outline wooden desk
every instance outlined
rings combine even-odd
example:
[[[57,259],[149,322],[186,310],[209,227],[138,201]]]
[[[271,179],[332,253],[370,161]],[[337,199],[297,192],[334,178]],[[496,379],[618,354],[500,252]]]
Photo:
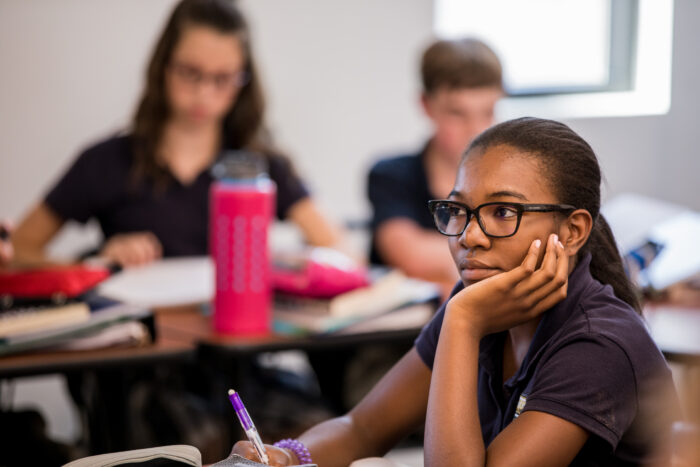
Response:
[[[158,310],[155,314],[156,326],[158,338],[153,345],[135,348],[113,348],[84,351],[38,352],[0,357],[0,378],[65,372],[124,365],[153,364],[170,360],[194,358],[196,351],[212,352],[224,355],[242,355],[262,352],[295,349],[307,350],[356,345],[373,342],[402,342],[412,340],[417,336],[419,329],[398,330],[346,335],[322,335],[299,337],[271,334],[255,337],[235,337],[216,334],[211,327],[209,318],[201,313],[197,306],[183,306]],[[663,304],[650,304],[645,307],[645,314],[652,335],[662,351],[670,360],[687,363],[700,364],[700,307],[678,306]]]
[[[255,360],[260,353],[293,350],[301,350],[306,352],[312,367],[316,370],[318,382],[326,404],[339,413],[347,410],[345,394],[347,387],[345,382],[346,368],[358,350],[367,345],[385,346],[388,350],[386,364],[394,363],[411,347],[421,328],[417,328],[349,334],[332,334],[312,335],[300,337],[272,333],[254,337],[229,336],[216,333],[211,326],[210,319],[193,309],[184,309],[177,313],[168,314],[163,324],[171,334],[193,339],[198,343],[197,358],[201,371],[209,372],[210,380],[219,382],[211,397],[214,401],[229,388],[233,387],[245,394],[258,393],[260,388],[251,383],[250,375],[261,371]],[[373,380],[368,380],[367,389]]]
[[[374,342],[391,342],[413,340],[420,330],[414,329],[346,335],[326,335],[303,337],[287,336],[273,333],[255,337],[235,337],[218,334],[212,330],[209,318],[201,313],[199,307],[192,305],[156,310],[155,315],[157,338],[153,344],[141,347],[125,348],[110,348],[81,351],[40,351],[0,357],[0,378],[7,378],[54,373],[62,373],[139,365],[150,365],[194,359],[197,351],[231,356],[256,354],[260,352],[297,349],[301,350],[331,348]]]
[[[271,333],[258,336],[231,336],[219,334],[212,329],[209,317],[202,314],[197,307],[178,307],[160,315],[159,328],[170,337],[196,342],[200,351],[216,351],[229,354],[247,354],[271,351],[299,349],[304,350],[342,347],[374,342],[388,342],[412,340],[418,335],[420,328],[352,334],[327,334],[303,336],[293,336]]]
[[[125,395],[128,390],[128,380],[156,366],[177,365],[191,361],[201,365],[205,371],[213,371],[230,381],[247,381],[252,358],[260,352],[296,349],[327,349],[373,342],[389,342],[404,341],[410,343],[418,335],[418,329],[352,335],[295,337],[273,334],[255,337],[235,337],[219,335],[212,330],[209,317],[202,314],[200,307],[192,305],[159,309],[154,313],[157,338],[152,345],[134,348],[111,348],[82,351],[41,351],[0,357],[0,379],[54,373],[92,378],[94,391],[84,408],[91,436],[91,454],[123,450],[127,448],[125,434],[128,424]],[[225,393],[225,388],[217,388],[215,401],[221,400],[223,405],[228,403],[227,398],[218,396]]]
[[[0,379],[56,373],[66,375],[69,388],[87,423],[90,455],[127,449],[126,435],[129,424],[126,394],[129,390],[129,381],[137,375],[152,373],[151,367],[165,365],[178,365],[194,359],[196,352],[196,343],[191,339],[169,331],[162,323],[168,320],[167,314],[154,314],[156,333],[156,342],[145,346],[122,348],[117,347],[80,351],[40,351],[0,357]]]

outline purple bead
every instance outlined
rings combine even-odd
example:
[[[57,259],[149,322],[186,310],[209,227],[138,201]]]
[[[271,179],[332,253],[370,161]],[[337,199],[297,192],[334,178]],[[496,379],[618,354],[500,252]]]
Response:
[[[301,442],[295,439],[284,439],[274,443],[274,446],[284,449],[288,449],[295,453],[300,462],[307,464],[313,463],[308,448]]]

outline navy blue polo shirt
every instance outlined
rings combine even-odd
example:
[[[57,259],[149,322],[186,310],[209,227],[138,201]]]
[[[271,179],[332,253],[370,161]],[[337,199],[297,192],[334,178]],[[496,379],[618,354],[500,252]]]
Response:
[[[209,189],[213,179],[209,169],[202,171],[196,179],[187,185],[172,177],[164,189],[155,186],[151,179],[143,179],[135,186],[132,175],[133,157],[132,138],[127,135],[112,138],[97,144],[84,151],[46,196],[45,204],[63,220],[73,220],[83,223],[92,218],[96,218],[106,239],[116,234],[145,231],[152,232],[161,242],[164,257],[208,254]],[[277,216],[281,219],[285,218],[290,207],[309,195],[287,159],[281,156],[266,154],[270,177],[277,184]]]
[[[504,382],[502,374],[503,351],[507,332],[486,335],[480,344],[478,386],[478,405],[483,438],[486,446],[521,412],[532,410],[549,413],[582,427],[592,435],[571,465],[635,465],[649,461],[658,442],[666,442],[670,427],[679,410],[670,372],[662,355],[648,333],[642,318],[627,304],[616,297],[611,286],[603,285],[592,277],[589,269],[591,258],[588,254],[576,267],[570,276],[567,298],[544,314],[521,366],[511,378]],[[426,365],[432,369],[445,310],[444,304],[431,322],[424,327],[415,344],[418,353]],[[460,283],[453,291],[452,296],[465,287]]]
[[[373,211],[371,223],[372,238],[371,242],[370,261],[375,264],[385,264],[376,248],[374,241],[374,233],[381,223],[393,218],[407,218],[415,222],[421,227],[435,231],[434,223],[428,207],[428,201],[434,198],[429,189],[424,163],[427,144],[418,154],[404,155],[388,158],[379,161],[371,168],[368,178],[368,195]]]

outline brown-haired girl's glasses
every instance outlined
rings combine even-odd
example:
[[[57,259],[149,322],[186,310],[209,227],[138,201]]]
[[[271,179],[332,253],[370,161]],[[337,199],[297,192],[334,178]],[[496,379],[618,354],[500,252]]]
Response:
[[[230,72],[208,73],[193,65],[183,63],[175,62],[170,64],[169,68],[176,77],[189,86],[195,87],[210,80],[217,91],[221,91],[230,90],[234,88],[240,88],[246,85],[249,80],[249,76],[246,71]]]
[[[447,236],[460,236],[465,230],[472,216],[475,216],[481,229],[485,235],[495,238],[503,238],[515,235],[519,227],[523,212],[562,212],[566,213],[576,210],[574,206],[563,204],[529,204],[502,202],[492,202],[482,204],[473,209],[462,203],[449,200],[429,200],[428,205],[433,215],[435,225],[440,233]]]

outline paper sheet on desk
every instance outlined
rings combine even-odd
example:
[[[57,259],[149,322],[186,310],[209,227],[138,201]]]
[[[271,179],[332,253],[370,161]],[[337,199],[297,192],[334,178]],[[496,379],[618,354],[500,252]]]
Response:
[[[648,236],[649,240],[661,245],[664,247],[644,272],[646,278],[649,284],[659,291],[675,283],[688,279],[700,271],[700,247],[698,243],[700,239],[700,214],[690,211],[686,211],[658,225],[651,230]]]
[[[208,256],[201,257],[170,258],[157,261],[148,265],[126,269],[104,282],[98,288],[98,294],[127,303],[137,304],[148,307],[158,307],[209,302],[214,295],[214,264]]]
[[[622,193],[606,203],[601,210],[614,234],[620,251],[624,254],[646,242],[648,238],[648,233],[656,225],[674,217],[687,209],[683,206],[633,193]]]

